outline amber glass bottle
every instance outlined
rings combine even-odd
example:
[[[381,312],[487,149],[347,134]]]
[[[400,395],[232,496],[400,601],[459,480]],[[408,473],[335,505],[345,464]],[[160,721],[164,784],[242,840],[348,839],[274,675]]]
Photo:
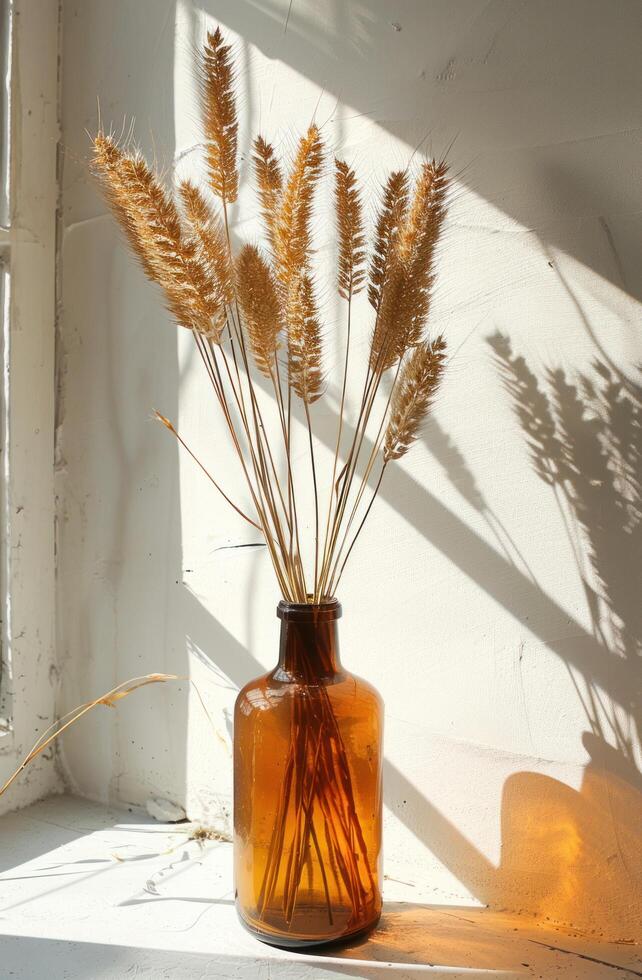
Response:
[[[376,924],[381,912],[382,700],[370,684],[344,670],[339,660],[337,621],[341,614],[341,604],[334,600],[317,605],[279,603],[277,613],[281,620],[280,654],[277,668],[243,687],[236,701],[234,728],[234,851],[236,902],[241,921],[258,937],[274,945],[296,947],[332,942],[366,931]]]

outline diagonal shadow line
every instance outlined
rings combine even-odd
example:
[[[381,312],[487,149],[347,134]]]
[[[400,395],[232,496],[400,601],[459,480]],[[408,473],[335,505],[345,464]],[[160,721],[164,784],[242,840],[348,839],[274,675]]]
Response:
[[[496,866],[415,787],[399,769],[386,758],[384,762],[384,786],[393,794],[395,799],[403,799],[409,802],[408,816],[396,808],[394,813],[431,852],[478,900],[488,904],[494,896],[490,894],[493,881],[497,880],[498,872]],[[407,818],[412,812],[421,814],[421,820],[412,822]]]
[[[553,652],[603,689],[621,705],[630,709],[631,703],[630,673],[624,661],[598,642],[592,634],[517,568],[512,565],[415,480],[399,468],[382,495],[393,507],[397,499],[406,500],[406,507],[402,514],[430,543],[533,633]],[[393,479],[398,488],[394,493],[391,486]]]
[[[485,542],[439,500],[400,468],[384,481],[380,494],[383,498],[399,511],[399,499],[404,501],[403,516],[441,553],[543,642],[550,650],[628,710],[632,707],[630,672],[620,658],[601,645],[592,633],[548,596],[522,572]],[[282,9],[271,0],[260,3],[223,5],[216,14],[247,43],[254,44],[269,57],[280,57],[307,77],[314,79],[320,67],[342,59],[341,46],[346,44],[346,37],[334,38],[331,46],[319,44],[319,35],[302,32],[298,19],[289,23],[289,37],[284,37]],[[325,415],[318,413],[315,422],[316,435],[333,451],[336,434],[337,415],[329,409]],[[371,442],[364,441],[365,459],[372,448]],[[329,82],[326,76],[315,80],[324,86]],[[318,50],[314,50],[310,37],[316,38]],[[212,5],[204,1],[201,9],[208,10]],[[368,98],[368,88],[360,94]]]
[[[502,855],[499,865],[495,864],[446,816],[424,794],[388,757],[383,760],[384,774],[384,800],[387,808],[466,890],[485,906],[500,908],[505,907],[507,894],[512,895],[514,886],[509,884],[515,873],[510,863],[506,863],[505,854],[516,846],[515,831],[516,822],[521,825],[521,815],[542,792],[542,785],[555,784],[558,797],[561,790],[577,800],[582,799],[569,787],[543,776],[536,777],[539,783],[531,796],[522,779],[516,786],[513,779],[504,784],[502,795],[501,824]],[[217,664],[239,688],[252,677],[265,672],[265,667],[208,612],[193,593],[186,592],[184,607],[186,631],[201,651],[212,651]],[[612,769],[612,759],[597,756],[594,749],[591,753],[595,764],[636,785],[629,769]],[[550,871],[559,865],[559,853],[546,852],[550,865],[541,870]],[[585,794],[584,803],[594,809],[594,805]],[[507,795],[507,787],[512,780],[512,792]],[[521,801],[521,809],[515,807],[518,797]],[[399,806],[401,799],[405,805]]]
[[[270,0],[200,0],[200,8],[261,52],[268,64],[285,64],[322,91],[330,93],[349,109],[346,119],[366,117],[397,139],[414,146],[417,130],[411,127],[405,105],[413,105],[413,118],[437,156],[454,134],[464,139],[459,158],[449,151],[453,164],[458,158],[461,183],[528,229],[533,223],[532,209],[525,205],[525,195],[505,194],[505,174],[515,175],[515,155],[528,152],[530,179],[539,178],[532,193],[545,186],[560,211],[556,216],[544,208],[538,222],[550,242],[622,289],[622,265],[608,227],[602,230],[609,244],[607,261],[599,260],[590,239],[573,234],[573,204],[567,211],[562,204],[576,200],[602,224],[601,215],[619,215],[623,206],[602,166],[588,154],[586,168],[567,168],[563,152],[556,166],[547,159],[557,159],[554,147],[571,147],[574,141],[566,123],[582,108],[575,92],[584,90],[591,76],[586,73],[585,56],[590,49],[598,62],[606,50],[618,50],[621,69],[630,77],[639,64],[628,42],[639,33],[639,11],[634,4],[618,18],[604,17],[601,30],[587,33],[580,51],[572,17],[559,17],[554,44],[547,36],[547,28],[529,17],[523,18],[522,4],[488,2],[471,20],[454,13],[460,5],[441,2],[405,4],[400,16],[417,36],[426,33],[422,61],[416,61],[412,43],[401,41],[407,32],[397,34],[396,56],[391,56],[391,38],[386,40],[385,25],[390,23],[390,6],[383,1],[334,3],[335,17],[324,20],[314,14],[315,5],[297,4],[284,32],[287,3]],[[544,125],[553,140],[530,148],[520,125],[520,96],[499,83],[504,96],[499,101],[487,96],[480,116],[471,117],[467,94],[473,78],[478,87],[482,62],[485,92],[496,91],[499,63],[489,55],[510,22],[522,23],[507,45],[518,45],[523,58],[538,59],[544,42],[552,65],[564,66],[564,81],[554,105],[536,113],[535,125]],[[382,88],[380,65],[382,58],[422,65],[414,80],[408,71],[395,76]],[[480,118],[496,134],[505,152],[507,172],[498,163],[499,157],[479,134]],[[637,87],[621,85],[601,95],[625,104]],[[625,292],[639,299],[642,292],[638,276],[627,283]],[[587,140],[599,139],[604,130],[582,124]],[[273,106],[271,100],[261,124],[268,129]],[[582,9],[581,0],[566,0],[565,8]],[[638,131],[627,126],[617,136],[629,138]],[[448,72],[457,63],[457,81],[448,78]],[[334,108],[326,122],[342,119]],[[311,115],[317,94],[309,94]],[[572,137],[558,143],[559,131]],[[627,209],[636,213],[638,198]],[[522,48],[523,38],[528,37],[527,48]],[[520,33],[529,23],[528,35]],[[629,107],[635,117],[637,105]],[[441,38],[439,49],[433,38]]]
[[[458,517],[401,467],[397,466],[382,484],[378,494],[458,568],[517,619],[563,661],[576,669],[588,680],[602,688],[616,702],[629,711],[633,709],[633,695],[629,669],[625,661],[599,643],[591,633],[522,572],[475,533]],[[314,434],[334,453],[338,415],[326,402],[314,421]],[[373,446],[373,441],[365,437],[357,471],[362,477]],[[354,427],[345,422],[343,427],[345,443],[349,445],[354,436]],[[265,381],[261,377],[258,382],[269,398],[270,392]],[[377,477],[375,473],[368,482],[372,485]],[[305,421],[297,414],[298,421],[303,425]],[[403,511],[399,506],[399,500],[404,502]]]
[[[410,803],[407,813],[395,809],[395,813],[410,830],[480,901],[487,902],[489,883],[497,876],[497,869],[386,757],[384,761],[384,788],[393,794],[395,799],[406,798]],[[216,650],[216,664],[240,688],[252,677],[265,671],[263,665],[208,612],[193,593],[186,589],[185,620],[186,632],[201,651]],[[411,814],[422,813],[421,830],[409,818]]]
[[[457,567],[521,623],[564,662],[578,670],[587,680],[601,688],[616,702],[629,711],[634,707],[630,671],[623,660],[598,642],[595,636],[516,567],[481,538],[439,500],[398,466],[383,482],[379,495]],[[229,11],[225,15],[233,28],[245,40],[262,47],[266,37],[274,36],[276,8],[271,16],[252,4],[251,17],[241,4]],[[315,414],[313,432],[334,453],[339,414],[325,400],[323,410]],[[367,460],[373,447],[371,439],[364,439],[358,474],[362,477],[364,470],[363,460]],[[273,395],[265,379],[260,375],[254,382],[271,401]],[[344,439],[348,444],[354,435],[354,428],[344,421]],[[257,26],[264,21],[265,35]],[[306,424],[296,412],[299,423]],[[399,506],[399,500],[404,502],[403,511]]]

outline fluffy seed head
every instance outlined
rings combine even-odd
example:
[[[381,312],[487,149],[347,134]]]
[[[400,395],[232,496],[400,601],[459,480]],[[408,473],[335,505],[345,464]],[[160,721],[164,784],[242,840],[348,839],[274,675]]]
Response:
[[[243,313],[251,347],[258,369],[267,377],[273,376],[279,336],[281,329],[281,316],[276,287],[271,270],[255,245],[247,244],[242,248],[236,262],[237,291],[240,305]]]
[[[406,215],[408,202],[408,180],[407,171],[390,173],[385,186],[377,221],[374,245],[370,264],[369,275],[368,298],[372,306],[378,311],[382,294],[389,276],[391,258],[394,252],[397,237]]]
[[[364,267],[365,259],[362,208],[354,171],[343,161],[335,159],[335,196],[339,252],[338,263],[338,292],[344,298],[349,299],[361,290],[365,278]]]
[[[212,189],[225,203],[234,203],[238,193],[237,138],[238,127],[234,91],[234,73],[230,55],[230,47],[224,44],[222,32],[218,27],[214,33],[209,32],[201,61],[201,97],[206,146],[207,166]]]
[[[416,347],[403,367],[392,397],[390,416],[384,440],[383,457],[386,463],[392,459],[397,459],[404,455],[418,436],[421,425],[429,409],[441,380],[444,367],[446,345],[442,337],[438,337],[432,344],[426,343]]]
[[[213,213],[201,190],[188,179],[180,183],[178,189],[184,213],[192,240],[196,243],[198,254],[207,267],[218,294],[221,305],[230,305],[234,296],[234,280],[229,251],[225,235],[220,222]]]
[[[290,383],[297,394],[304,402],[310,404],[317,400],[323,392],[322,355],[321,332],[315,304],[313,284],[310,275],[306,273],[299,277],[296,285],[292,284],[287,306],[288,338],[288,359]]]
[[[420,343],[429,312],[434,276],[434,265],[436,248],[443,225],[448,185],[446,164],[432,161],[424,164],[418,179],[412,204],[405,220],[395,237],[394,245],[388,260],[387,280],[382,291],[371,348],[371,368],[375,371],[385,371],[401,358],[408,349]]]
[[[94,141],[94,169],[101,180],[108,200],[146,274],[163,288],[168,308],[181,325],[217,339],[220,333],[221,308],[220,299],[204,264],[196,253],[195,243],[183,238],[179,214],[175,205],[145,161],[138,154],[130,155],[123,153],[112,138],[99,133]]]
[[[278,279],[287,294],[291,283],[299,278],[308,265],[311,246],[310,225],[314,190],[320,175],[323,158],[323,146],[318,128],[314,124],[300,140],[293,167],[285,187],[274,230],[274,248]]]
[[[258,136],[255,140],[254,145],[253,163],[266,233],[272,253],[275,249],[275,229],[281,203],[283,184],[281,169],[272,146],[265,141],[262,137]]]

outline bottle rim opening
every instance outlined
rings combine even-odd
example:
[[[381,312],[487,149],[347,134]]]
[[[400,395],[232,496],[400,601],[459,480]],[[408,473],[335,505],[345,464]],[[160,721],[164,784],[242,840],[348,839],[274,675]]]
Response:
[[[325,622],[339,619],[342,615],[342,607],[337,598],[333,597],[318,603],[295,603],[282,600],[277,604],[277,617],[283,620],[302,622]]]

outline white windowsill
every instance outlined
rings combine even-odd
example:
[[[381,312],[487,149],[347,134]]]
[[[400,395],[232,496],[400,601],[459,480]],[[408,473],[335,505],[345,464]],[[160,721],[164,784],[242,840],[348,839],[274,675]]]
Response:
[[[118,979],[131,976],[252,980],[356,977],[377,980],[386,977],[562,977],[586,980],[642,975],[634,947],[596,942],[540,929],[527,920],[473,908],[431,906],[415,887],[387,881],[386,910],[380,928],[365,942],[323,954],[299,954],[272,949],[254,940],[237,922],[231,887],[231,844],[189,841],[190,825],[159,825],[139,812],[112,809],[69,797],[54,797],[0,819],[0,958],[4,976],[32,980],[50,977]]]

